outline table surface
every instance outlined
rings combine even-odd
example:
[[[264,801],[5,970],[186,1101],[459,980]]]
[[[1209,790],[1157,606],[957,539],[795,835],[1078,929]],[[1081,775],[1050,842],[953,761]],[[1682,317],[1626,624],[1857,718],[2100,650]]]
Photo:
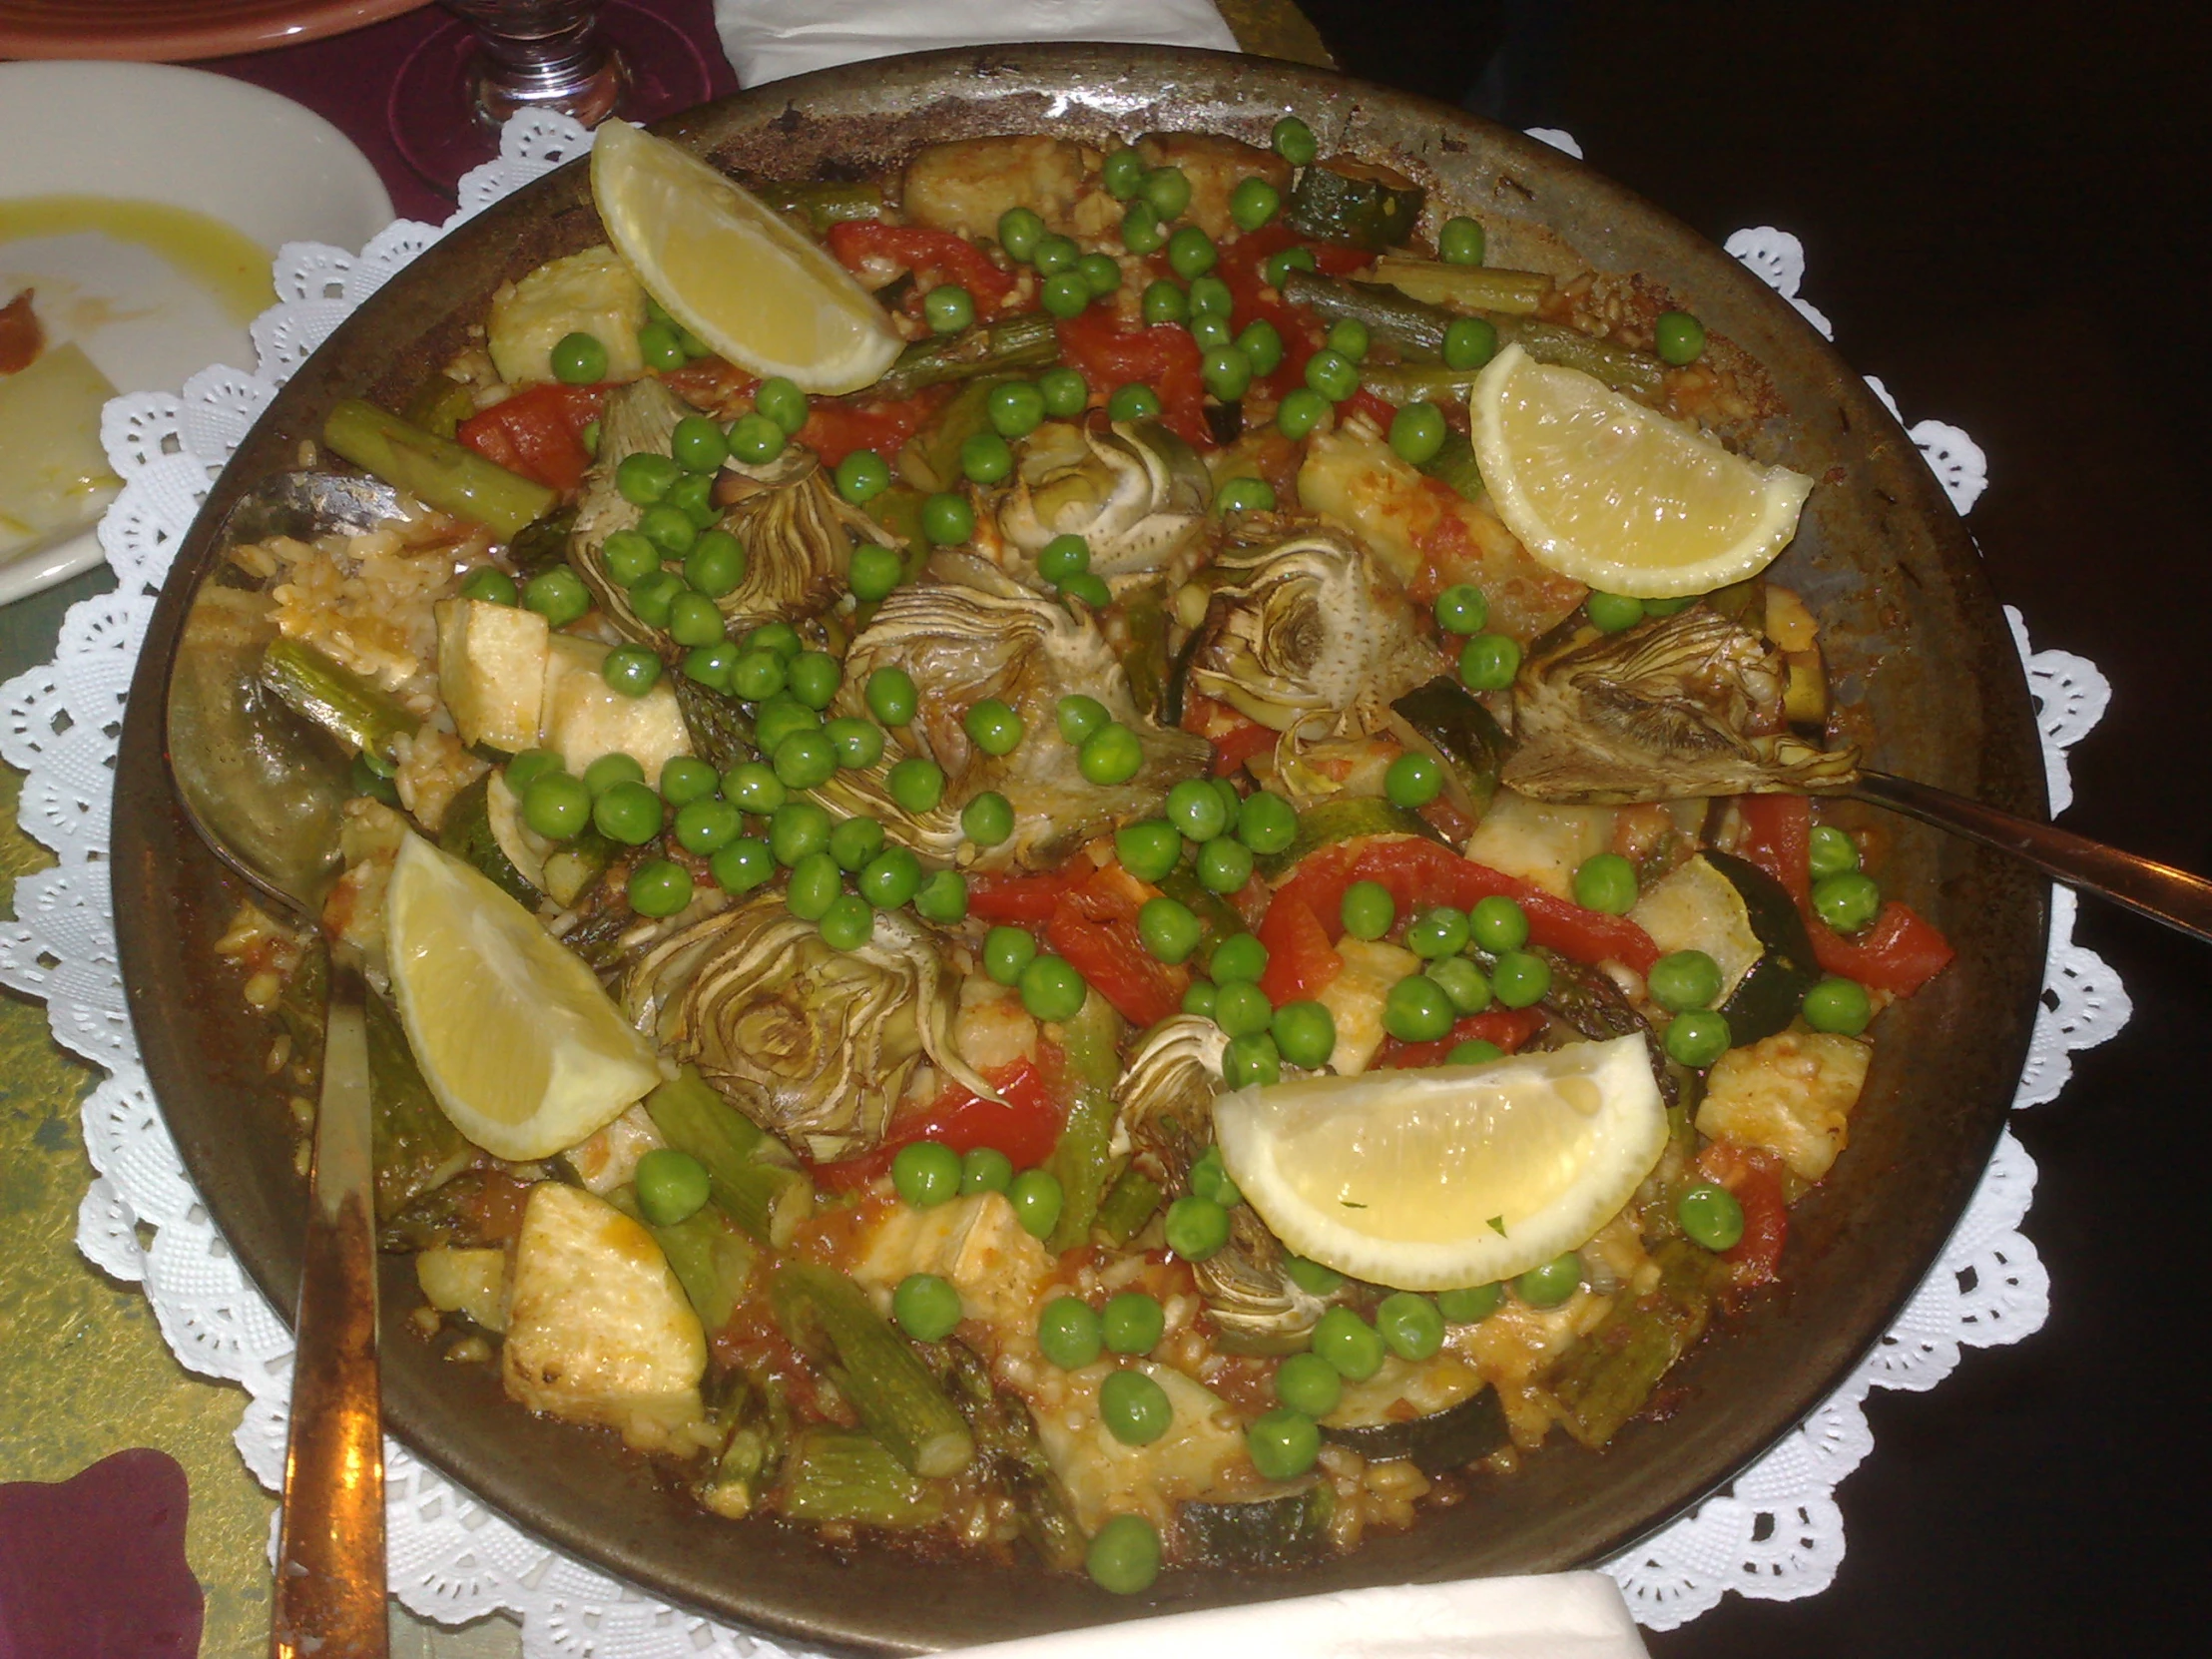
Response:
[[[1809,251],[1805,295],[1830,315],[1846,359],[1883,378],[1908,414],[1962,425],[1988,452],[1990,486],[1969,520],[2000,596],[2025,612],[2035,643],[2089,656],[2113,682],[2112,713],[2073,754],[2074,830],[2212,871],[2206,813],[2212,706],[2203,696],[2198,459],[2211,443],[2212,332],[2201,297],[2212,233],[2196,182],[2212,152],[2182,11],[2148,3],[1761,4],[1716,0],[1695,8],[1539,0],[1304,0],[1324,39],[1353,72],[1577,136],[1590,160],[1710,237],[1765,223],[1796,231]],[[2207,1451],[2198,1384],[2174,1328],[2205,1205],[2184,1177],[2212,1159],[2203,1090],[2212,1004],[2204,947],[2089,902],[2075,934],[2123,975],[2137,1012],[2118,1041],[2079,1057],[2066,1094],[2013,1125],[2041,1171],[2027,1229],[2051,1275],[2050,1324],[2018,1346],[1975,1352],[1932,1394],[1872,1396],[1875,1455],[1840,1488],[1850,1551],[1832,1590],[1796,1604],[1738,1600],[1650,1646],[1665,1656],[2128,1652],[2178,1651],[2208,1610],[2194,1515],[2166,1492]],[[209,1591],[208,1655],[251,1654],[265,1641],[268,1508],[228,1444],[241,1396],[188,1379],[167,1357],[142,1298],[85,1270],[41,1275],[27,1265],[66,1259],[85,1170],[74,1110],[91,1077],[46,1041],[42,1009],[0,999],[0,1209],[10,1240],[0,1284],[0,1479],[57,1478],[123,1444],[160,1444],[186,1463],[195,1496],[188,1551]],[[381,64],[427,27],[428,13],[335,41],[219,65],[299,96],[342,125],[384,170],[402,212],[436,217],[381,136]],[[44,659],[65,605],[106,581],[103,573],[0,612],[0,674]],[[1224,7],[1247,46],[1312,58],[1315,40],[1279,3]],[[14,831],[14,776],[0,780],[0,890],[45,855]],[[705,0],[660,0],[663,12],[703,20]]]

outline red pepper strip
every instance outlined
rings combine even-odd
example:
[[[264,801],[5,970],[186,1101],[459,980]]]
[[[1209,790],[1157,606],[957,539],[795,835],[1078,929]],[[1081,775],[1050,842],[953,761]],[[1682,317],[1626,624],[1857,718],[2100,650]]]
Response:
[[[1019,1170],[1041,1164],[1051,1153],[1064,1126],[1065,1108],[1053,1099],[1038,1068],[1026,1059],[983,1074],[1001,1096],[1004,1104],[983,1099],[954,1082],[924,1109],[895,1120],[881,1145],[866,1154],[813,1167],[815,1181],[833,1191],[854,1191],[887,1172],[899,1148],[918,1140],[934,1140],[961,1154],[982,1146],[1002,1152]]]
[[[695,405],[730,415],[750,406],[751,395],[760,382],[760,377],[718,356],[710,355],[696,358],[675,369],[661,371],[659,375],[664,384]]]
[[[1644,973],[1658,957],[1657,946],[1642,928],[1626,918],[1589,910],[1553,895],[1527,881],[1470,860],[1425,839],[1371,840],[1361,851],[1350,880],[1376,880],[1390,890],[1401,917],[1427,905],[1446,904],[1466,910],[1482,897],[1503,896],[1514,899],[1528,916],[1531,941],[1587,964],[1613,959]]]
[[[952,393],[954,387],[928,387],[908,399],[855,404],[816,398],[811,403],[808,417],[796,439],[814,451],[826,466],[833,466],[858,449],[872,449],[887,461],[894,460],[898,450]]]
[[[28,366],[40,354],[44,341],[43,327],[32,307],[33,289],[23,289],[4,306],[0,306],[0,374],[13,374]]]
[[[1811,805],[1807,798],[1791,796],[1740,797],[1737,804],[1746,831],[1740,854],[1783,882],[1803,911],[1818,962],[1823,970],[1896,995],[1910,995],[1943,969],[1956,954],[1938,930],[1904,901],[1887,900],[1872,925],[1858,935],[1846,936],[1829,926],[1812,907],[1810,896],[1809,843]]]
[[[1298,893],[1278,892],[1255,933],[1268,952],[1267,964],[1259,983],[1273,1005],[1314,998],[1343,970],[1343,958],[1333,949],[1332,938],[1308,901]]]
[[[857,273],[870,263],[890,263],[910,271],[930,273],[966,287],[980,309],[994,309],[1016,286],[1016,276],[994,265],[980,249],[956,233],[915,226],[896,226],[874,221],[853,220],[832,225],[826,240],[831,255],[849,270]]]
[[[1412,1044],[1393,1038],[1385,1040],[1374,1063],[1380,1067],[1409,1069],[1441,1065],[1447,1062],[1450,1051],[1461,1042],[1476,1040],[1491,1042],[1507,1054],[1513,1054],[1545,1025],[1544,1017],[1532,1009],[1512,1010],[1494,1009],[1458,1019],[1448,1037]]]
[[[1045,925],[1046,942],[1127,1019],[1141,1029],[1176,1014],[1189,979],[1187,970],[1162,963],[1144,947],[1135,920],[1118,915],[1102,919],[1088,917],[1072,896],[1058,902]]]
[[[1057,330],[1064,357],[1083,373],[1094,394],[1109,395],[1121,385],[1137,381],[1152,388],[1162,401],[1161,423],[1197,447],[1217,448],[1205,418],[1201,350],[1188,330],[1171,322],[1132,330],[1122,330],[1109,306],[1092,306],[1077,318],[1059,321]]]
[[[1063,871],[1029,875],[981,874],[971,878],[968,885],[968,914],[993,922],[1042,922],[1049,919],[1056,904],[1069,892],[1070,880]]]
[[[498,465],[563,493],[576,489],[591,461],[580,433],[601,414],[607,385],[573,386],[549,382],[529,387],[461,422],[455,435],[461,444]]]
[[[1746,1228],[1739,1242],[1721,1257],[1731,1265],[1734,1283],[1747,1289],[1773,1282],[1787,1237],[1788,1219],[1781,1178],[1781,1162],[1774,1154],[1722,1139],[1709,1143],[1699,1156],[1698,1167],[1704,1175],[1728,1189],[1743,1210]]]
[[[1257,722],[1248,722],[1220,736],[1210,739],[1214,752],[1212,771],[1218,777],[1228,776],[1236,772],[1255,756],[1274,748],[1281,734]]]
[[[1386,435],[1397,411],[1395,407],[1363,385],[1355,391],[1352,396],[1336,406],[1337,417],[1340,421],[1355,413],[1367,414]]]

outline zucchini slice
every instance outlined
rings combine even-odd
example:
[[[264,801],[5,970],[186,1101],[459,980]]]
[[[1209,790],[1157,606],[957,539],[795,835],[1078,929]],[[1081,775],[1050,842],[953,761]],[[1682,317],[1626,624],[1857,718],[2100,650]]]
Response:
[[[449,807],[437,836],[439,847],[469,863],[517,901],[534,910],[540,896],[539,886],[525,870],[534,863],[542,872],[542,864],[531,856],[520,836],[521,828],[512,795],[498,773],[486,773],[456,796]],[[496,819],[505,818],[509,835],[501,837]],[[504,810],[495,809],[491,796],[495,784]],[[508,850],[508,839],[521,859]]]
[[[1730,854],[1709,850],[1689,859],[1646,893],[1630,913],[1664,951],[1698,948],[1713,957],[1723,976],[1719,1006],[1738,1045],[1756,1041],[1786,1028],[1795,1017],[1806,992],[1820,979],[1804,921],[1786,889],[1762,869]]]
[[[1217,1503],[1185,1501],[1179,1510],[1178,1531],[1183,1554],[1194,1565],[1239,1568],[1279,1568],[1314,1559],[1327,1551],[1327,1526],[1335,1505],[1334,1488],[1325,1480],[1317,1480],[1302,1490],[1256,1501]]]
[[[1298,815],[1297,832],[1292,844],[1280,853],[1261,857],[1257,862],[1263,876],[1270,879],[1321,848],[1355,837],[1389,834],[1416,835],[1441,843],[1444,839],[1423,818],[1381,797],[1356,797],[1328,800]]]
[[[1476,818],[1481,816],[1495,795],[1508,742],[1489,711],[1455,679],[1441,676],[1397,698],[1390,706],[1436,751]]]
[[[1424,190],[1393,170],[1346,158],[1333,158],[1327,163],[1306,167],[1293,190],[1285,219],[1298,235],[1374,251],[1405,245],[1418,223],[1425,200]]]
[[[1505,1446],[1510,1437],[1503,1409],[1494,1388],[1486,1382],[1473,1393],[1445,1409],[1405,1421],[1388,1421],[1363,1426],[1322,1426],[1323,1437],[1372,1461],[1407,1459],[1425,1474],[1433,1475],[1461,1468]]]

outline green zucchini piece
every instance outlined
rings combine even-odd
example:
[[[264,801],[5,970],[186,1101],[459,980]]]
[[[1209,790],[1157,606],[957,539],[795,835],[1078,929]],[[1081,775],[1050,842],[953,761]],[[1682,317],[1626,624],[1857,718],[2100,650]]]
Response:
[[[1269,880],[1325,846],[1361,836],[1391,834],[1412,834],[1442,843],[1444,838],[1420,816],[1379,797],[1356,797],[1328,800],[1299,814],[1296,837],[1287,849],[1255,860],[1261,874]]]
[[[492,821],[489,790],[495,774],[487,772],[453,799],[438,832],[436,844],[474,867],[520,903],[534,910],[541,893],[501,844]]]
[[[1570,1350],[1549,1381],[1550,1390],[1566,1411],[1565,1426],[1580,1443],[1595,1450],[1605,1445],[1631,1417],[1644,1408],[1666,1373],[1703,1335],[1711,1314],[1718,1258],[1684,1239],[1664,1243],[1655,1254],[1662,1275],[1654,1293],[1617,1308],[1587,1339]]]
[[[961,451],[968,439],[990,429],[989,397],[1005,377],[996,373],[970,380],[898,451],[898,472],[905,481],[924,491],[956,490],[962,487],[963,473]]]
[[[1417,464],[1420,472],[1445,484],[1464,500],[1473,501],[1480,499],[1486,489],[1470,439],[1455,429],[1447,431],[1442,444],[1430,458]]]
[[[1486,809],[1498,788],[1498,777],[1508,746],[1504,734],[1485,706],[1456,679],[1440,676],[1395,700],[1390,707],[1433,747],[1478,817]]]
[[[261,685],[296,714],[340,742],[351,753],[363,753],[388,764],[393,758],[395,740],[419,730],[419,720],[372,683],[348,670],[315,647],[280,635],[265,648],[258,673]]]
[[[1328,1524],[1335,1507],[1335,1490],[1327,1480],[1316,1480],[1305,1489],[1275,1497],[1242,1502],[1212,1503],[1189,1500],[1180,1505],[1177,1524],[1181,1558],[1195,1566],[1254,1569],[1283,1568],[1314,1560],[1328,1552]]]
[[[709,1171],[713,1198],[752,1238],[775,1249],[788,1245],[800,1224],[813,1214],[814,1192],[810,1179],[795,1166],[787,1147],[755,1125],[688,1067],[679,1078],[659,1085],[646,1099],[646,1111],[668,1144],[697,1158]]]
[[[555,491],[495,464],[449,439],[424,430],[361,399],[349,398],[334,404],[325,420],[321,440],[333,453],[434,508],[486,526],[502,541],[510,541],[556,503]]]
[[[1499,1449],[1510,1440],[1501,1402],[1491,1386],[1485,1383],[1465,1399],[1438,1412],[1404,1421],[1355,1426],[1322,1426],[1324,1440],[1344,1446],[1372,1461],[1405,1459],[1430,1476],[1463,1467]]]
[[[869,182],[795,183],[765,180],[748,182],[748,187],[760,201],[777,211],[801,217],[817,237],[825,236],[835,224],[852,221],[880,219],[885,207],[880,188]]]
[[[1332,158],[1330,162],[1305,168],[1291,194],[1285,217],[1291,229],[1301,236],[1376,251],[1404,245],[1414,232],[1425,202],[1425,191],[1393,170],[1346,158]]]
[[[1117,1248],[1124,1246],[1144,1228],[1158,1210],[1164,1195],[1162,1187],[1142,1170],[1132,1165],[1123,1170],[1100,1204],[1095,1226]]]
[[[382,1221],[394,1220],[419,1197],[454,1179],[476,1159],[475,1150],[446,1116],[419,1071],[398,1017],[379,995],[370,994],[364,1005],[372,1106],[372,1146],[377,1217]]]
[[[843,1522],[906,1531],[934,1524],[943,1515],[943,1493],[933,1482],[915,1477],[881,1441],[861,1430],[812,1426],[799,1434],[786,1458],[775,1508],[787,1518],[817,1522]]]
[[[712,1201],[684,1221],[670,1226],[649,1227],[710,1338],[724,1328],[749,1292],[759,1265],[759,1252]]]

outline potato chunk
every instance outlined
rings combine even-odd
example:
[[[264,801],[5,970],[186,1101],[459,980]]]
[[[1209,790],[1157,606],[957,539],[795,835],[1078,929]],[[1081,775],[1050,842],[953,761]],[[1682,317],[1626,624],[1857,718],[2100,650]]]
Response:
[[[665,675],[645,697],[631,697],[608,686],[600,669],[610,649],[596,642],[568,636],[553,636],[546,660],[539,743],[560,753],[567,770],[579,776],[594,760],[611,753],[625,753],[640,762],[647,783],[657,786],[661,770],[669,759],[692,753],[687,731],[672,687]]]
[[[1042,1244],[1021,1227],[1009,1200],[997,1193],[978,1193],[925,1211],[902,1205],[890,1211],[869,1236],[852,1272],[858,1283],[885,1296],[910,1273],[933,1273],[958,1290],[964,1315],[1007,1329],[1025,1328],[1033,1321],[1035,1304],[1054,1263]]]
[[[506,1255],[504,1249],[436,1247],[422,1251],[415,1257],[416,1282],[430,1305],[444,1312],[460,1312],[487,1331],[503,1331],[505,1315]]]
[[[1347,935],[1336,947],[1346,966],[1317,996],[1331,1012],[1338,1038],[1330,1062],[1341,1076],[1357,1076],[1364,1072],[1384,1040],[1383,1011],[1388,991],[1397,981],[1420,970],[1420,958],[1396,946]]]
[[[1265,180],[1287,199],[1291,189],[1292,171],[1288,163],[1274,153],[1223,136],[1201,133],[1161,133],[1144,135],[1135,146],[1150,167],[1178,167],[1191,183],[1191,200],[1183,219],[1198,226],[1218,242],[1237,229],[1230,213],[1230,199],[1239,183],[1254,176]]]
[[[550,358],[554,345],[572,331],[593,334],[607,350],[609,380],[633,380],[644,370],[635,335],[646,319],[644,289],[625,262],[610,247],[600,246],[548,262],[510,287],[503,287],[492,297],[487,326],[489,354],[502,379],[511,383],[553,380]]]
[[[538,742],[549,645],[549,629],[543,614],[516,606],[456,598],[439,602],[434,609],[437,631],[439,688],[463,744],[485,744],[508,753],[519,753]]]
[[[645,1228],[599,1198],[556,1181],[531,1187],[515,1252],[502,1370],[508,1394],[530,1408],[566,1419],[614,1426],[634,1445],[647,1449],[679,1446],[702,1412],[699,1388],[707,1358],[704,1331],[657,1244]]]
[[[902,208],[907,220],[922,226],[996,240],[999,217],[1012,208],[1023,205],[1037,212],[1051,230],[1065,234],[1073,228],[1072,211],[1085,186],[1081,150],[1074,142],[1033,135],[949,141],[924,147],[907,164],[902,183]]]
[[[1867,1043],[1833,1034],[1784,1032],[1726,1053],[1709,1074],[1708,1092],[1697,1114],[1696,1128],[1709,1137],[1736,1141],[1776,1153],[1798,1175],[1811,1182],[1823,1178],[1848,1142],[1848,1117],[1862,1091],[1872,1052]]]

